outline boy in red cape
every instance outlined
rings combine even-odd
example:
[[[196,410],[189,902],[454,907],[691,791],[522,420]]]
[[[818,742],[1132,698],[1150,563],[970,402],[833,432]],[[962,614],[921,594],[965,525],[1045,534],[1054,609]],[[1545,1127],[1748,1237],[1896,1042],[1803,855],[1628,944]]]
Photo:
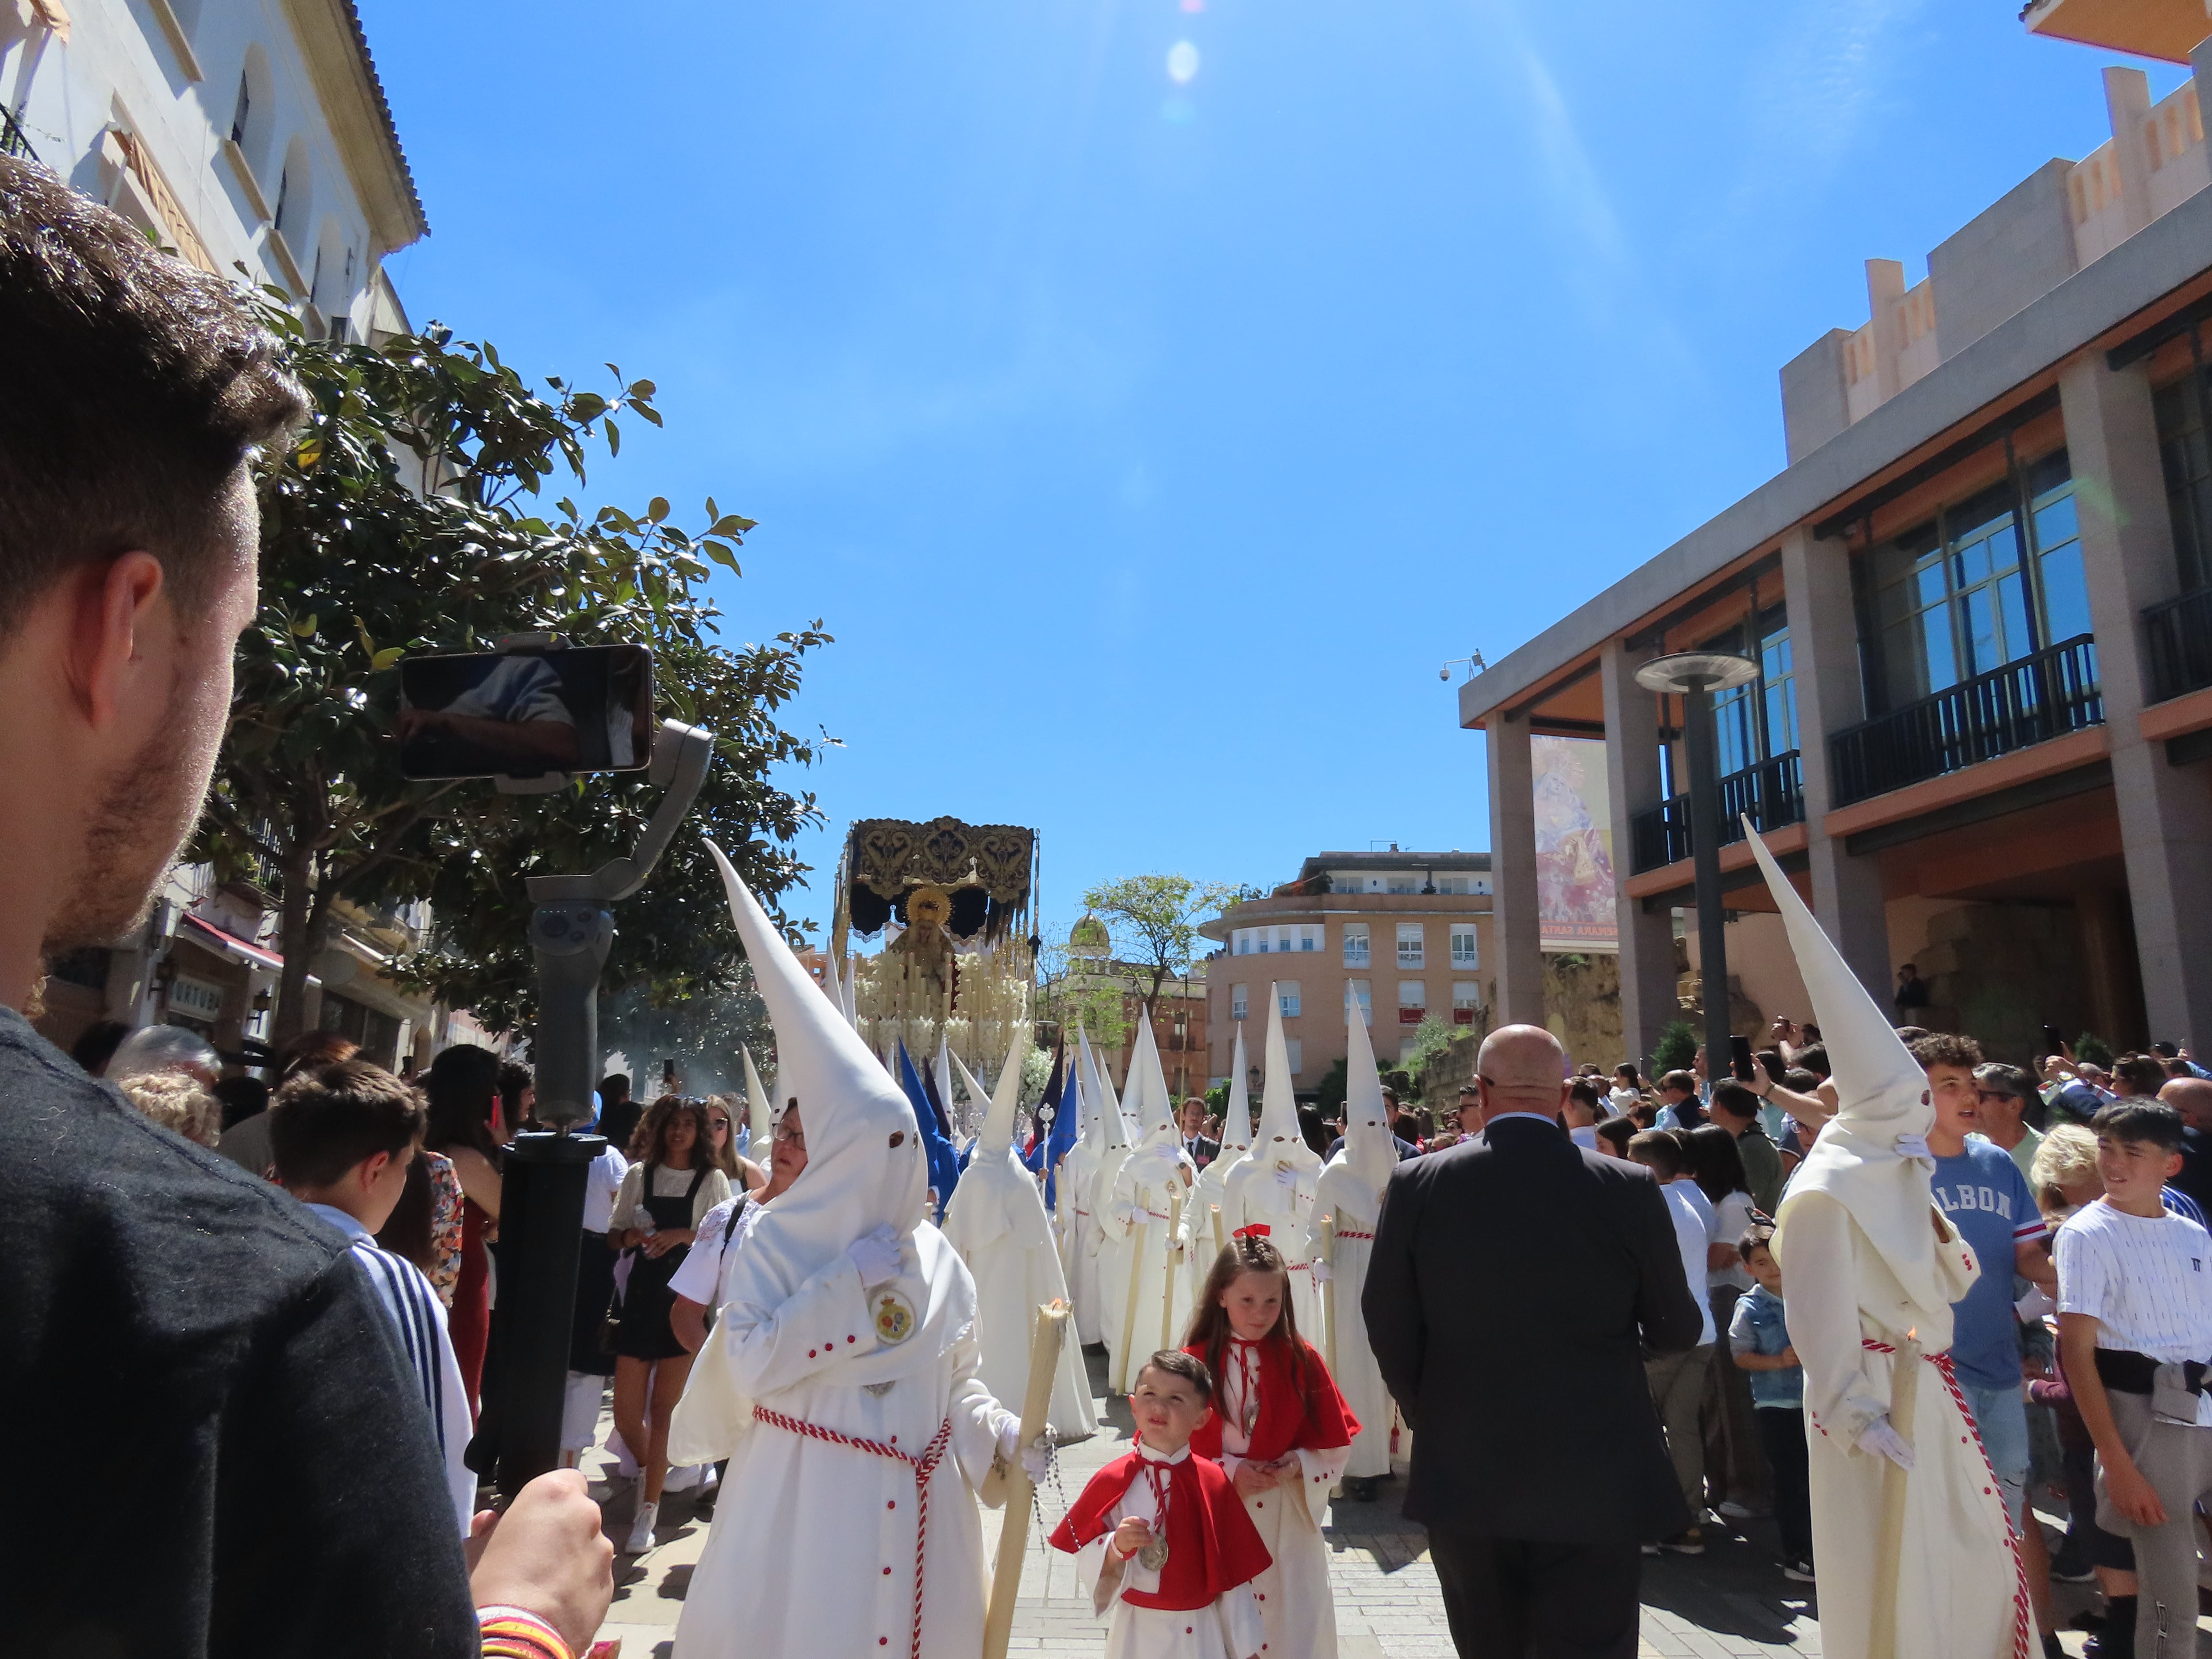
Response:
[[[1359,1423],[1346,1406],[1319,1353],[1297,1334],[1284,1256],[1268,1238],[1247,1233],[1234,1237],[1209,1273],[1203,1298],[1194,1316],[1186,1352],[1203,1360],[1217,1381],[1213,1413],[1191,1438],[1193,1455],[1220,1464],[1231,1477],[1271,1561],[1253,1587],[1263,1620],[1263,1659],[1334,1659],[1337,1649],[1328,1547],[1318,1527],[1331,1492],[1343,1474]]]
[[[1268,1566],[1268,1556],[1231,1480],[1218,1464],[1191,1452],[1192,1434],[1208,1411],[1213,1385],[1206,1364],[1187,1353],[1164,1350],[1140,1368],[1129,1398],[1139,1435],[1137,1448],[1095,1474],[1049,1540],[1054,1547],[1078,1555],[1079,1571],[1091,1582],[1095,1610],[1113,1609],[1107,1644],[1108,1659],[1258,1659],[1264,1641],[1262,1621],[1249,1583]]]

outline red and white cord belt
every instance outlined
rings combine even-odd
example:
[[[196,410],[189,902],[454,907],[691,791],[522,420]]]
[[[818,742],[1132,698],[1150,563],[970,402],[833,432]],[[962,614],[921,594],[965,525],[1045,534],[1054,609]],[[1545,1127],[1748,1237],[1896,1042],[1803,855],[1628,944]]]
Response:
[[[848,1436],[755,1404],[755,1420],[802,1436],[854,1449],[905,1463],[912,1469],[916,1484],[918,1508],[909,1659],[921,1659],[924,1556],[929,1508],[928,1481],[949,1445],[951,1425],[948,1417],[922,1454],[917,1456],[891,1444]]]
[[[2014,1570],[2014,1659],[2032,1659],[2033,1618],[2022,1553],[2014,1517],[2002,1495],[2002,1484],[1990,1462],[1969,1404],[1956,1377],[1952,1352],[1947,1350],[1922,1355],[1924,1361],[1935,1365],[1979,1455],[1990,1484],[1984,1488],[1984,1495],[1996,1495],[2005,1515],[2006,1536]],[[1898,1350],[1892,1345],[1862,1337],[1863,1349],[1894,1356]]]
[[[1348,1231],[1338,1231],[1334,1236],[1336,1240],[1371,1241],[1375,1236],[1372,1232]]]

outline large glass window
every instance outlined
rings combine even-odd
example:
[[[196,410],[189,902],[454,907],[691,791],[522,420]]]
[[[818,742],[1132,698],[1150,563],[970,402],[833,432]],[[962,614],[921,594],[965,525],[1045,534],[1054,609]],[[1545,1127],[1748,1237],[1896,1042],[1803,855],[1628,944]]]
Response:
[[[1344,924],[1341,951],[1342,964],[1347,968],[1364,968],[1370,963],[1370,924],[1364,922],[1348,922]]]
[[[1455,981],[1452,987],[1453,1024],[1462,1025],[1472,1024],[1480,1006],[1480,987],[1478,981]]]
[[[1449,927],[1450,966],[1457,969],[1480,968],[1477,933],[1473,924],[1454,924]]]
[[[1404,1025],[1419,1025],[1425,1016],[1426,1007],[1425,982],[1422,981],[1401,981],[1399,985],[1399,1022]]]
[[[1402,968],[1421,968],[1425,966],[1424,931],[1422,924],[1416,922],[1396,923],[1397,965]]]
[[[1900,707],[2091,630],[2069,462],[2062,450],[1942,511],[1936,519],[1875,550],[1865,567],[1877,645],[1870,699],[1886,709]],[[2021,502],[2024,493],[2028,505],[2024,536]]]
[[[1371,981],[1364,979],[1355,979],[1347,981],[1347,995],[1358,1006],[1363,1024],[1371,1027],[1372,1020],[1371,999]]]
[[[1285,1018],[1300,1017],[1301,1010],[1301,987],[1299,981],[1285,981],[1277,982],[1276,988],[1281,1014]]]
[[[1231,987],[1231,1018],[1237,1020],[1247,1019],[1248,1015],[1248,988],[1243,984]]]
[[[1760,664],[1760,678],[1714,696],[1718,771],[1724,776],[1798,747],[1793,667],[1785,613],[1778,605],[1702,645],[1701,648],[1751,656]],[[1746,632],[1756,641],[1756,649],[1746,649]]]
[[[2154,398],[2156,427],[2163,465],[2182,592],[2212,585],[2212,432],[2208,432],[2208,396],[2201,368],[2193,368],[2191,375],[2155,392]]]

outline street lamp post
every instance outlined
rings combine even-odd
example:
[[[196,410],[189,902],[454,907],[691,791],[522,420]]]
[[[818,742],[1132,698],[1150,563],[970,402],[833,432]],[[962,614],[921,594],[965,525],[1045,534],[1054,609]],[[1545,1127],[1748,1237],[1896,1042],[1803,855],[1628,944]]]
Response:
[[[1707,1078],[1709,1084],[1720,1080],[1729,1060],[1730,1026],[1719,854],[1721,821],[1713,693],[1749,683],[1759,672],[1757,663],[1729,653],[1692,652],[1661,656],[1636,670],[1638,684],[1655,693],[1680,695],[1684,701],[1690,777],[1688,825],[1696,892]]]

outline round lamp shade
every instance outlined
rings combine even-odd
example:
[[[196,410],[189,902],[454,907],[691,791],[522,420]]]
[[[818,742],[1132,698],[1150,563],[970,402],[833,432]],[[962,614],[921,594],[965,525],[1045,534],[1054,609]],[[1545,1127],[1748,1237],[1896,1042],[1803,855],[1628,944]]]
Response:
[[[1747,658],[1726,653],[1686,652],[1661,656],[1638,668],[1634,675],[1638,685],[1655,693],[1680,695],[1700,691],[1718,691],[1743,684],[1759,677],[1759,665]]]

